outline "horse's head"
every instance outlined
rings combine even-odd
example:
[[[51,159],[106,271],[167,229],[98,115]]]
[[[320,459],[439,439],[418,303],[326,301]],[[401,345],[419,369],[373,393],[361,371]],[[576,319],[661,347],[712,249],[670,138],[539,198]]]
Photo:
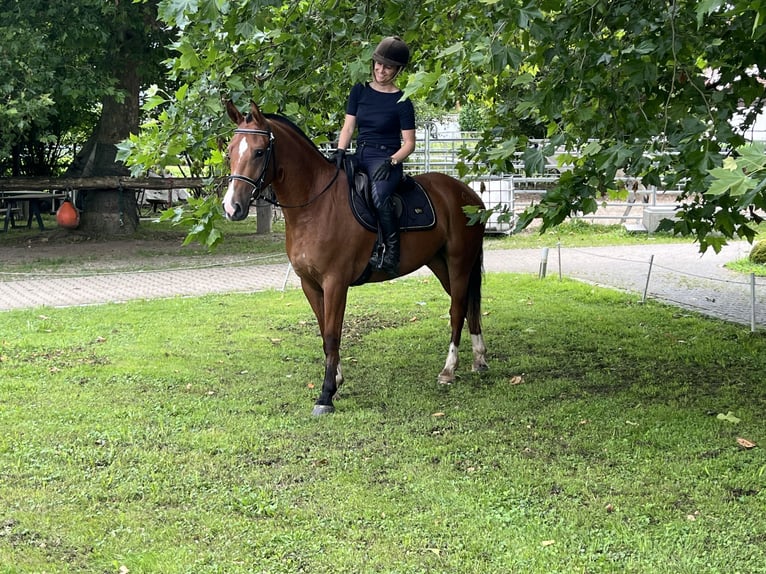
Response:
[[[251,202],[260,197],[273,178],[275,171],[274,138],[268,122],[255,103],[251,102],[250,113],[245,117],[230,100],[226,102],[227,114],[237,126],[228,148],[230,171],[228,187],[223,200],[223,207],[228,219],[237,221],[247,218]]]

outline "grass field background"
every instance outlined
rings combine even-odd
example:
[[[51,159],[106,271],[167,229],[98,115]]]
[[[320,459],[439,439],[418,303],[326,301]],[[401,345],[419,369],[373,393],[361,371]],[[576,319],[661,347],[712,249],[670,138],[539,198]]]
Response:
[[[324,370],[316,322],[299,290],[141,302],[80,308],[4,312],[0,326],[0,572],[231,573],[611,572],[766,573],[765,406],[766,341],[763,334],[654,303],[638,304],[637,296],[554,279],[490,273],[485,281],[484,322],[491,371],[470,373],[470,344],[462,345],[460,379],[449,387],[435,383],[448,349],[448,300],[435,279],[408,279],[354,289],[350,296],[342,351],[345,380],[335,416],[310,417]]]

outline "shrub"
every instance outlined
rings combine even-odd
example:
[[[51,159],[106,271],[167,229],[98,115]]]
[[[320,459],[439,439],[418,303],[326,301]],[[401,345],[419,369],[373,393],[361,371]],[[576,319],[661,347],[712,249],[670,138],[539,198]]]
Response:
[[[479,104],[472,102],[468,102],[461,107],[458,120],[460,130],[465,132],[476,131],[481,131],[487,127],[486,109]]]
[[[758,264],[766,264],[766,241],[761,241],[756,243],[752,249],[749,256],[749,260],[753,263]]]

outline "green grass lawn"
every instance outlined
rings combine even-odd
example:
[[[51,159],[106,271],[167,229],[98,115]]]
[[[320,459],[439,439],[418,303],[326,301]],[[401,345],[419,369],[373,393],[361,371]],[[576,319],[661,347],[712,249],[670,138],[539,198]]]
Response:
[[[636,296],[572,282],[490,273],[485,285],[484,321],[491,371],[470,373],[470,341],[464,341],[459,381],[448,387],[435,383],[448,349],[448,299],[434,279],[408,279],[354,289],[350,294],[343,348],[345,383],[334,416],[310,417],[322,374],[321,343],[315,321],[300,291],[184,298],[79,308],[3,312],[0,327],[0,572],[265,573],[456,573],[515,572],[766,573],[766,421],[766,340],[763,334],[654,303],[638,304]],[[738,438],[758,445],[746,449]]]

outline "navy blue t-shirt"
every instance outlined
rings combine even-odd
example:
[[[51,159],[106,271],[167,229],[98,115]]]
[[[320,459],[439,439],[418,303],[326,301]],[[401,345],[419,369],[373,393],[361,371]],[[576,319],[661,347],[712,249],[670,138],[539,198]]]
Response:
[[[401,145],[401,130],[415,130],[415,115],[413,105],[409,99],[400,102],[402,91],[387,93],[376,91],[367,84],[358,83],[351,89],[345,113],[356,117],[356,124],[358,132],[357,139],[360,142],[382,145],[397,148]]]

